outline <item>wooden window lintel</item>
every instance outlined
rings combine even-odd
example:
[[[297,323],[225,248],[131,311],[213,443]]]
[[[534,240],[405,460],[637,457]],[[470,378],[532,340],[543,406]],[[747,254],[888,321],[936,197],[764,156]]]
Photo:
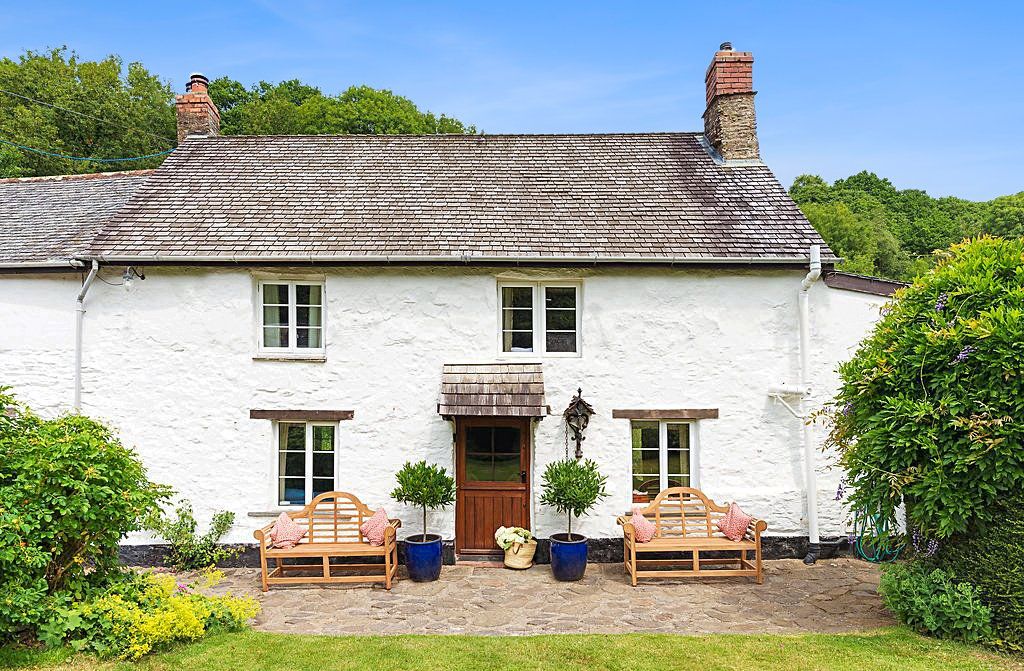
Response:
[[[716,408],[692,408],[690,409],[613,409],[612,414],[613,418],[637,420],[666,420],[705,419],[717,419],[720,411]]]
[[[341,421],[354,419],[354,411],[350,410],[285,410],[251,409],[249,415],[251,419],[265,419],[281,421]]]

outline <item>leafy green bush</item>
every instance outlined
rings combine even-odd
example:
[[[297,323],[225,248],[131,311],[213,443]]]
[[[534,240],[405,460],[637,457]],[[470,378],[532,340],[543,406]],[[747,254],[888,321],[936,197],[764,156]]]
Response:
[[[940,569],[930,569],[921,562],[888,564],[883,571],[879,590],[886,605],[900,621],[920,632],[943,638],[953,639],[969,643],[988,642],[992,637],[992,614],[989,608],[983,604],[976,589],[967,582],[954,582],[948,574]]]
[[[836,449],[851,486],[850,507],[886,519],[894,529],[896,508],[906,501],[909,526],[919,528],[926,538],[943,539],[989,520],[995,503],[1024,487],[1024,328],[1024,240],[981,238],[953,246],[931,271],[897,294],[872,333],[861,345],[852,360],[839,367],[843,385],[828,413],[833,424],[829,444]]]
[[[398,486],[390,495],[397,501],[422,507],[423,525],[423,541],[427,536],[427,509],[436,509],[452,504],[456,495],[454,479],[448,475],[444,468],[436,465],[429,465],[425,460],[413,464],[407,461],[396,475]]]
[[[998,523],[980,525],[969,534],[958,535],[942,546],[935,560],[937,564],[960,580],[964,580],[976,588],[983,602],[991,609],[995,638],[993,642],[996,646],[1014,652],[1024,652],[1024,571],[1022,565],[1024,554],[1024,495],[1019,495],[997,506],[995,513]]]
[[[68,642],[75,650],[95,653],[102,657],[135,660],[154,650],[167,647],[170,643],[195,641],[214,631],[241,629],[259,612],[259,604],[252,597],[210,596],[200,593],[198,589],[214,586],[220,575],[213,572],[205,581],[179,585],[170,574],[129,574],[102,593],[58,611],[42,629],[42,638],[49,646]]]
[[[151,529],[170,544],[168,560],[173,567],[180,570],[202,569],[217,565],[219,562],[236,557],[240,552],[239,548],[221,545],[217,543],[234,524],[235,514],[229,511],[219,511],[214,514],[208,531],[201,535],[197,534],[197,522],[194,516],[191,505],[188,501],[184,501],[176,508],[174,519],[162,516],[150,525]]]
[[[77,414],[45,421],[17,403],[0,387],[0,639],[33,632],[54,610],[84,597],[118,572],[118,543],[126,533],[142,529],[146,519],[156,512],[169,494],[168,488],[151,483],[135,452],[123,446],[105,425]]]
[[[600,473],[596,463],[589,459],[582,462],[571,457],[548,464],[543,475],[541,503],[554,507],[560,513],[568,515],[568,539],[572,540],[572,519],[588,512],[600,499],[605,498],[608,494],[605,488],[607,478]]]

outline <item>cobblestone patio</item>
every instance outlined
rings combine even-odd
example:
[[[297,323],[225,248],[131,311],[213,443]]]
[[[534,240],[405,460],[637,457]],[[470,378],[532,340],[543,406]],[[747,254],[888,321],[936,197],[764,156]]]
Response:
[[[750,579],[710,578],[697,581],[663,580],[630,587],[621,564],[591,564],[583,581],[563,584],[552,579],[549,565],[537,566],[525,571],[462,565],[444,567],[440,581],[422,584],[401,579],[389,593],[379,586],[293,586],[272,588],[266,595],[258,590],[258,571],[251,569],[225,569],[226,578],[215,590],[256,596],[264,607],[255,628],[275,632],[314,634],[445,634],[524,635],[536,634],[657,632],[687,634],[714,633],[780,633],[835,632],[867,629],[894,624],[877,595],[878,569],[873,565],[850,559],[836,559],[807,568],[798,560],[767,561],[765,585],[758,586]]]

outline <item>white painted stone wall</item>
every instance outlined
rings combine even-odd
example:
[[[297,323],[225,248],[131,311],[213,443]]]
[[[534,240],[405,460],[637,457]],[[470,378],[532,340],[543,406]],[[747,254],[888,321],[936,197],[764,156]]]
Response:
[[[533,468],[535,529],[541,537],[563,530],[565,521],[539,505],[538,483],[545,464],[564,454],[564,434],[559,415],[579,385],[596,410],[583,447],[608,476],[610,496],[576,527],[592,536],[618,536],[614,516],[630,508],[630,421],[611,418],[614,408],[720,408],[720,419],[699,421],[700,486],[718,502],[733,500],[768,520],[770,534],[806,534],[800,422],[766,395],[769,385],[798,376],[797,297],[802,271],[716,271],[651,268],[568,270],[519,270],[471,268],[320,269],[327,290],[327,362],[255,360],[254,276],[245,269],[149,268],[132,293],[97,281],[88,295],[84,353],[84,411],[117,427],[124,441],[139,450],[154,480],[167,483],[193,502],[202,522],[222,507],[238,514],[230,542],[251,542],[251,531],[269,520],[248,513],[277,510],[274,478],[275,445],[271,421],[248,419],[249,408],[355,410],[355,419],[339,424],[339,487],[406,520],[405,534],[415,533],[417,515],[389,500],[394,472],[407,460],[427,459],[453,469],[452,426],[435,413],[442,363],[501,361],[497,346],[497,279],[582,279],[582,357],[541,358],[548,402],[555,414],[536,425]],[[48,415],[70,407],[74,308],[80,276],[0,276],[0,384],[13,385],[20,398]],[[820,282],[811,290],[814,401],[825,402],[836,385],[835,367],[849,355],[877,317],[882,298],[827,288]],[[833,498],[839,476],[823,457],[818,470],[822,535],[845,534],[845,511]],[[454,534],[454,509],[431,514],[432,531]],[[117,282],[121,268],[110,268],[101,276]]]

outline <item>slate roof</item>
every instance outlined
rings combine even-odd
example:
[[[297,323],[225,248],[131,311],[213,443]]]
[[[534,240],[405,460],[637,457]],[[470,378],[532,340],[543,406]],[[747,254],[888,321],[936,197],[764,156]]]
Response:
[[[67,266],[70,259],[83,253],[102,224],[127,201],[152,170],[14,179],[0,179],[0,266]]]
[[[102,229],[88,253],[103,260],[266,261],[564,260],[798,262],[807,259],[809,244],[820,244],[826,261],[834,257],[766,166],[757,162],[723,166],[706,151],[698,132],[594,135],[388,136],[293,136],[189,138]]]
[[[540,363],[504,363],[500,364],[447,364],[443,365],[441,391],[438,406],[438,413],[445,417],[472,416],[496,416],[541,417],[547,415],[547,407],[545,403],[542,367]]]

